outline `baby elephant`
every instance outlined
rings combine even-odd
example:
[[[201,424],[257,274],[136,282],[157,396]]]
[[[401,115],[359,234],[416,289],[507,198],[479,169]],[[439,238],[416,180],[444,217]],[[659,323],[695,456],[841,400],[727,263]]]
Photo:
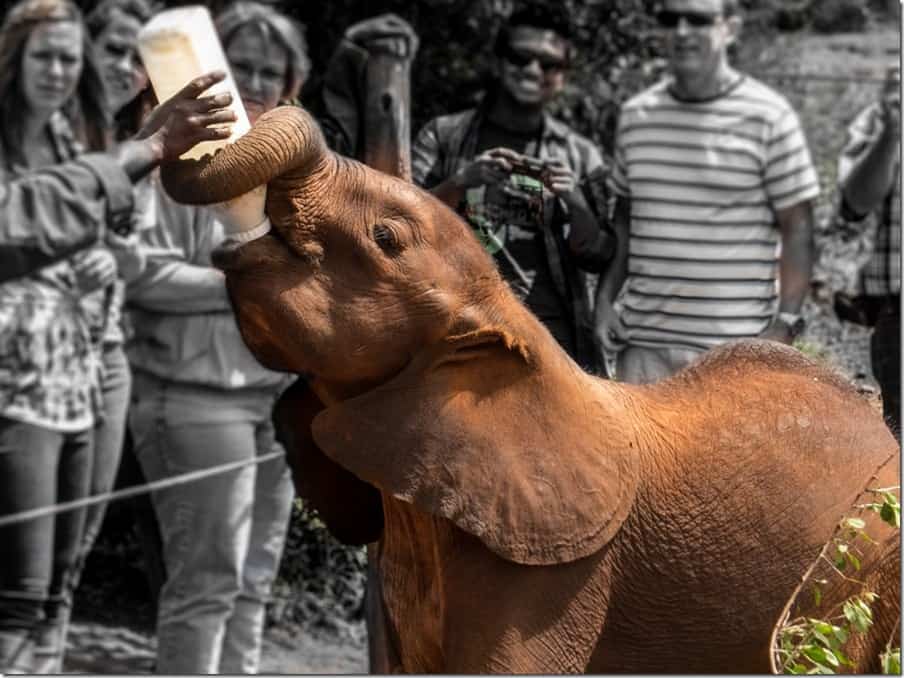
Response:
[[[396,670],[419,673],[690,672],[768,672],[771,631],[798,583],[856,497],[866,488],[898,484],[898,447],[881,419],[846,382],[787,346],[757,340],[713,350],[697,364],[662,384],[641,387],[618,384],[583,373],[511,293],[464,221],[425,191],[329,152],[312,117],[298,108],[279,108],[262,117],[250,133],[215,156],[164,167],[164,184],[178,201],[218,203],[268,183],[267,211],[274,230],[219,256],[244,339],[265,366],[304,375],[310,386],[290,390],[279,413],[300,494],[310,499],[337,535],[351,543],[374,542]],[[866,530],[881,546],[895,531],[870,517]],[[884,599],[898,601],[898,576],[882,578]],[[827,589],[821,605],[831,607],[835,593]],[[867,551],[863,568],[875,565]]]

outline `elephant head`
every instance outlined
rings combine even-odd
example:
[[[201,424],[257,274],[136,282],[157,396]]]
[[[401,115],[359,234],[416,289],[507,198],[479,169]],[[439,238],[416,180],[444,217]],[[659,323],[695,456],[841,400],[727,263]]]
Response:
[[[267,211],[274,229],[269,234],[218,255],[245,342],[265,366],[307,376],[323,405],[294,415],[302,455],[326,453],[330,463],[307,463],[296,479],[303,494],[316,492],[326,521],[343,514],[349,541],[372,540],[380,533],[379,500],[349,502],[349,493],[366,492],[368,486],[456,523],[506,558],[525,563],[561,562],[587,555],[609,539],[627,515],[636,482],[635,455],[628,453],[629,441],[607,440],[606,449],[574,428],[572,417],[604,423],[610,417],[589,377],[563,353],[542,325],[515,299],[465,222],[439,201],[419,188],[328,151],[315,121],[301,109],[282,106],[261,117],[251,132],[210,158],[172,163],[161,170],[165,188],[178,201],[200,204],[226,201],[267,182]],[[347,519],[348,503],[355,503],[361,515]],[[331,477],[311,478],[307,471],[315,467]],[[329,471],[347,469],[339,480]]]

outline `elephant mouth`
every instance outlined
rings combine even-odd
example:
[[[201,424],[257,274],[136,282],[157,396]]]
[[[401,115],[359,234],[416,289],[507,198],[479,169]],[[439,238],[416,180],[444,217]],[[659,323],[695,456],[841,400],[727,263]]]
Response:
[[[267,233],[247,242],[240,244],[236,244],[225,241],[214,249],[211,253],[211,261],[214,266],[225,273],[240,273],[257,266],[272,265],[275,253],[279,252],[283,255],[281,259],[292,255],[292,250],[272,227]]]

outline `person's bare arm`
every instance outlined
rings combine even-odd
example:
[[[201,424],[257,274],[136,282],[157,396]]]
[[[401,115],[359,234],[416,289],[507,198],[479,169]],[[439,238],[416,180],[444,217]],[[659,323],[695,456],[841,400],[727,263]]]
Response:
[[[601,275],[597,289],[595,313],[595,327],[599,341],[604,348],[611,351],[616,349],[620,333],[618,327],[619,320],[614,309],[614,301],[627,276],[629,248],[630,215],[631,211],[630,198],[619,196],[616,200],[612,225],[615,240],[614,253],[609,265]]]
[[[624,282],[627,274],[630,214],[630,199],[619,196],[616,200],[613,218],[613,229],[615,237],[614,252],[610,264],[605,273],[601,276],[597,296],[597,301],[611,305]]]
[[[810,285],[814,254],[813,227],[814,222],[812,204],[809,200],[777,211],[777,219],[781,232],[781,258],[779,264],[780,295],[778,312],[799,315]],[[759,337],[789,343],[793,340],[791,328],[779,321],[774,320]]]
[[[601,269],[604,264],[614,254],[614,241],[608,233],[600,228],[600,224],[578,183],[578,178],[570,167],[562,160],[552,160],[545,163],[546,169],[546,182],[550,190],[561,199],[568,209],[569,221],[571,226],[567,241],[571,253],[580,261],[591,262],[594,270]]]
[[[135,138],[120,145],[114,152],[114,156],[133,182],[141,178],[162,162],[176,159],[197,144],[206,141],[227,139],[231,132],[228,123],[235,122],[235,114],[226,108],[231,102],[231,95],[225,92],[210,96],[199,96],[205,91],[225,78],[225,73],[218,71],[196,77],[175,95],[155,108],[150,114]]]
[[[897,175],[896,170],[899,159],[900,129],[900,113],[898,109],[890,110],[883,106],[880,116],[882,127],[878,137],[859,161],[851,169],[841,188],[845,203],[855,214],[862,215],[868,214],[879,207],[888,194]]]

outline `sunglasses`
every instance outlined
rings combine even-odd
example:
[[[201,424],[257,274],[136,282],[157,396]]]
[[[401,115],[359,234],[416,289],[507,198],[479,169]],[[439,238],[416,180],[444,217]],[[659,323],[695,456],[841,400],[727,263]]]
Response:
[[[666,28],[676,28],[683,17],[688,25],[694,28],[700,28],[713,26],[722,18],[722,14],[713,14],[697,12],[684,12],[665,10],[661,10],[656,15],[657,21],[660,26]]]
[[[563,59],[548,56],[532,54],[525,54],[507,46],[503,51],[502,55],[505,60],[514,66],[520,68],[524,68],[536,60],[539,64],[541,69],[545,72],[561,71],[567,67],[567,62]]]

